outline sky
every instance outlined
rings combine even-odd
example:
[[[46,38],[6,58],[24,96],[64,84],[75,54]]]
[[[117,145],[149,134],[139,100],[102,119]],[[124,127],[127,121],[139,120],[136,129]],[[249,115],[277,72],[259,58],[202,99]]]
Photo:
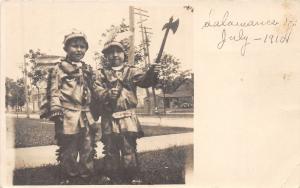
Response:
[[[28,1],[24,2],[18,1],[10,1],[2,5],[2,11],[1,20],[4,27],[2,31],[2,36],[4,39],[3,51],[5,72],[7,77],[16,79],[22,77],[20,67],[24,61],[23,55],[30,49],[34,50],[39,49],[46,54],[65,56],[62,42],[65,35],[69,33],[74,29],[84,32],[87,36],[89,48],[83,60],[95,67],[95,62],[93,58],[96,51],[100,52],[103,47],[103,43],[99,44],[101,38],[101,34],[113,24],[118,25],[124,17],[126,23],[128,23],[129,11],[129,5],[146,10],[148,11],[149,19],[145,22],[145,26],[152,28],[152,42],[150,46],[150,58],[154,59],[159,50],[165,31],[161,31],[163,26],[169,19],[173,15],[175,19],[179,18],[180,22],[177,32],[174,34],[170,31],[166,44],[164,52],[172,54],[182,62],[181,70],[192,69],[193,55],[193,14],[182,7],[187,4],[179,1],[160,3],[138,3],[137,1],[130,3],[123,1],[115,1],[111,2],[105,1],[88,1],[84,2],[80,1]],[[138,45],[141,39],[141,35],[139,29],[135,24],[135,45]],[[135,14],[135,23],[139,21],[139,16]]]

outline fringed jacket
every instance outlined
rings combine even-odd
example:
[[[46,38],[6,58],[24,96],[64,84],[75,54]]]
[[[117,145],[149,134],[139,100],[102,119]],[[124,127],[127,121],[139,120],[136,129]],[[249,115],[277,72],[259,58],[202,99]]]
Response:
[[[140,123],[135,113],[135,111],[138,101],[136,91],[137,87],[148,88],[146,87],[154,86],[157,82],[157,76],[154,72],[152,68],[145,72],[140,69],[127,65],[125,65],[117,70],[113,68],[108,67],[97,70],[96,76],[96,80],[93,85],[93,87],[98,103],[99,108],[102,108],[101,119],[102,135],[116,133],[116,134],[123,133],[130,133],[135,134],[139,137],[143,136],[143,134]],[[120,94],[118,98],[114,100],[110,97],[109,92],[113,88],[120,88]]]
[[[62,59],[50,72],[49,74],[47,92],[47,98],[46,102],[41,108],[42,113],[41,117],[45,117],[50,119],[55,116],[59,115],[63,116],[63,130],[62,130],[64,134],[75,134],[79,132],[80,127],[84,127],[87,124],[94,125],[94,120],[91,114],[89,106],[91,102],[92,71],[90,66],[87,65],[83,62],[77,62],[75,63],[69,62],[65,59]]]

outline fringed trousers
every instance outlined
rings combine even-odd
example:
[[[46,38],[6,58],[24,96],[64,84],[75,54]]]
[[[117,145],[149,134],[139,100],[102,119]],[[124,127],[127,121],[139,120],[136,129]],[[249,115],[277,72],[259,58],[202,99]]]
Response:
[[[95,149],[96,145],[95,140],[95,132],[91,130],[89,126],[80,129],[80,133],[70,135],[61,133],[60,129],[61,127],[57,121],[55,125],[56,127],[56,135],[55,135],[59,148],[56,153],[57,157],[57,161],[58,161],[61,168],[61,172],[60,175],[65,176],[73,177],[78,175],[82,177],[87,177],[91,175],[94,171],[94,160],[96,153]],[[79,157],[79,163],[78,160],[78,155]]]

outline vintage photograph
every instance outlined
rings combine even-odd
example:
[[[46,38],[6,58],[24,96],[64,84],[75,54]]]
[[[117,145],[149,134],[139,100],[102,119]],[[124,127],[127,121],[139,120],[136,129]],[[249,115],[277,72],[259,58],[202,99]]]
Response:
[[[5,157],[4,161],[5,167],[4,180],[7,185],[146,185],[169,184],[187,184],[194,172],[194,144],[193,140],[194,98],[194,72],[193,68],[194,46],[194,18],[195,8],[191,1],[175,1],[171,3],[156,2],[150,3],[115,1],[6,1],[1,4],[1,32],[2,40],[1,66],[6,75],[1,75],[5,81]]]

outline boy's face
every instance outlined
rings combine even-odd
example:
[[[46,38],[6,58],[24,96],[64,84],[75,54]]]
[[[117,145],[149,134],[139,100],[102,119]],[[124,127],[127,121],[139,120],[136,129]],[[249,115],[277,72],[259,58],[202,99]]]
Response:
[[[67,45],[65,49],[68,57],[69,57],[71,61],[75,62],[79,62],[84,56],[87,50],[87,45],[84,39],[80,38],[73,38],[75,39],[70,39],[70,41],[68,45]]]
[[[122,65],[123,61],[124,63],[125,55],[122,49],[117,46],[113,46],[109,48],[106,53],[106,56],[111,66],[116,67]]]

